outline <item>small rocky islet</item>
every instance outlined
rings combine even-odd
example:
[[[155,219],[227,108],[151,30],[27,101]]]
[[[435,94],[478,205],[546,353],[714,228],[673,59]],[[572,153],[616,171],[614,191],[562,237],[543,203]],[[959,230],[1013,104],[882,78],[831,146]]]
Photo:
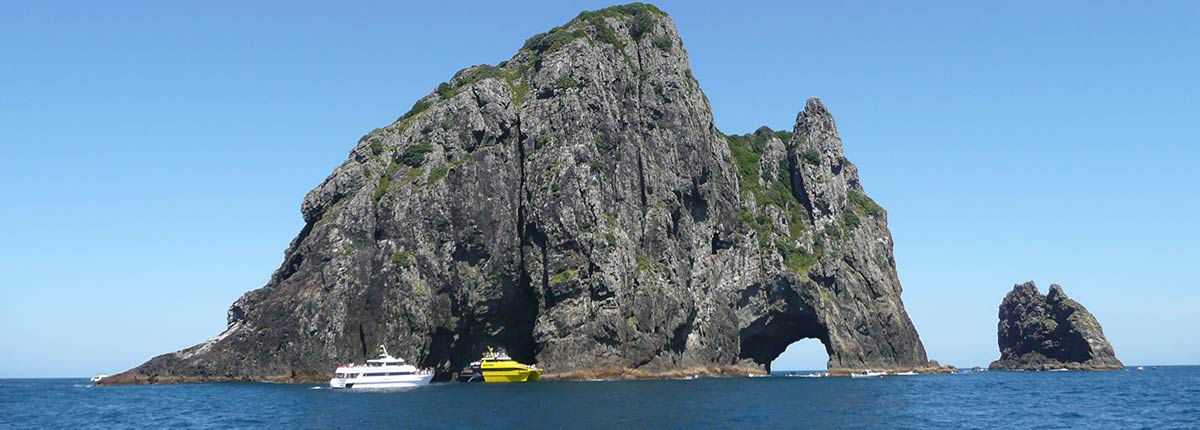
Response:
[[[818,338],[827,349],[830,375],[882,371],[953,372],[930,359],[903,305],[886,211],[866,195],[855,165],[847,159],[832,115],[818,98],[808,99],[790,131],[762,128],[744,136],[719,132],[671,17],[652,5],[637,3],[583,13],[562,26],[532,37],[507,62],[465,68],[421,99],[394,122],[360,138],[346,161],[305,197],[300,209],[305,223],[267,284],[240,297],[227,312],[227,330],[199,345],[157,357],[102,382],[108,384],[226,381],[324,381],[338,363],[361,362],[381,343],[418,366],[450,372],[464,368],[490,346],[505,348],[515,360],[539,364],[547,379],[638,378],[766,373],[788,345],[803,338]]]
[[[1000,359],[991,363],[989,368],[995,370],[1119,370],[1125,367],[1115,356],[1114,350],[1105,337],[1098,321],[1084,306],[1066,295],[1061,286],[1055,284],[1051,285],[1047,294],[1042,295],[1033,281],[1017,284],[1005,297],[999,308],[998,343],[1001,354]]]

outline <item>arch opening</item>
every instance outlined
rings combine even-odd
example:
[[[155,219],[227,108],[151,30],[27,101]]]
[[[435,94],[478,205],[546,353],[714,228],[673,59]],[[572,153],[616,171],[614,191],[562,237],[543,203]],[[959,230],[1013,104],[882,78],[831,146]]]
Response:
[[[827,368],[833,353],[830,349],[828,333],[824,327],[816,323],[815,318],[791,318],[777,316],[765,318],[757,324],[753,324],[742,332],[741,356],[764,366],[767,373],[777,368],[774,363],[790,346],[798,344],[797,350],[808,355],[809,362],[814,357],[824,357],[824,363],[819,368]],[[810,370],[808,369],[788,369],[778,368],[782,370]]]
[[[811,338],[805,338],[792,343],[777,357],[767,366],[775,371],[828,371],[829,354],[825,346],[819,339]]]

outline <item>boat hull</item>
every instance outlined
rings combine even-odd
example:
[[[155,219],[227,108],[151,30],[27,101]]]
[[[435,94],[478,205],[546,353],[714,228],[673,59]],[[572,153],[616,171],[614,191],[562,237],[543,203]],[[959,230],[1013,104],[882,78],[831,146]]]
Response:
[[[336,389],[377,389],[400,388],[410,388],[428,385],[433,378],[433,374],[402,375],[377,377],[343,378],[334,378],[330,380],[330,387]]]
[[[492,383],[529,382],[537,381],[540,379],[541,369],[514,369],[494,370],[484,369],[482,373],[485,382]]]

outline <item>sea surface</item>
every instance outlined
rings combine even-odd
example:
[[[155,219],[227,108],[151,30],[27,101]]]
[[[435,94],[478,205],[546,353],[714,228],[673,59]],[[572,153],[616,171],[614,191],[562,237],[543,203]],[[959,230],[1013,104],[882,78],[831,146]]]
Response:
[[[886,429],[997,429],[1020,428],[1061,429],[1200,429],[1200,366],[1169,366],[1147,371],[1087,372],[983,372],[952,375],[893,376],[882,378],[808,378],[776,376],[755,378],[702,378],[687,380],[579,382],[542,382],[523,384],[444,383],[415,389],[378,392],[334,391],[318,384],[279,384],[257,383],[92,387],[86,379],[0,379],[0,429],[99,429],[122,428],[184,429],[502,429],[781,429],[804,428]]]

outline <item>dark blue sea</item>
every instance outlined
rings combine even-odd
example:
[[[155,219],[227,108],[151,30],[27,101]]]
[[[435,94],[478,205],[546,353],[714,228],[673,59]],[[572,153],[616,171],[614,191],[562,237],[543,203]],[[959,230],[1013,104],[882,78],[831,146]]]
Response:
[[[1200,429],[1200,366],[1177,366],[1139,372],[985,372],[950,375],[894,376],[878,379],[770,377],[760,378],[703,378],[691,380],[583,382],[542,382],[526,384],[485,384],[447,383],[403,391],[377,392],[333,391],[317,384],[276,384],[260,383],[93,387],[84,379],[0,379],[0,429],[108,429],[113,428],[190,429],[738,429],[844,428],[849,429]]]

